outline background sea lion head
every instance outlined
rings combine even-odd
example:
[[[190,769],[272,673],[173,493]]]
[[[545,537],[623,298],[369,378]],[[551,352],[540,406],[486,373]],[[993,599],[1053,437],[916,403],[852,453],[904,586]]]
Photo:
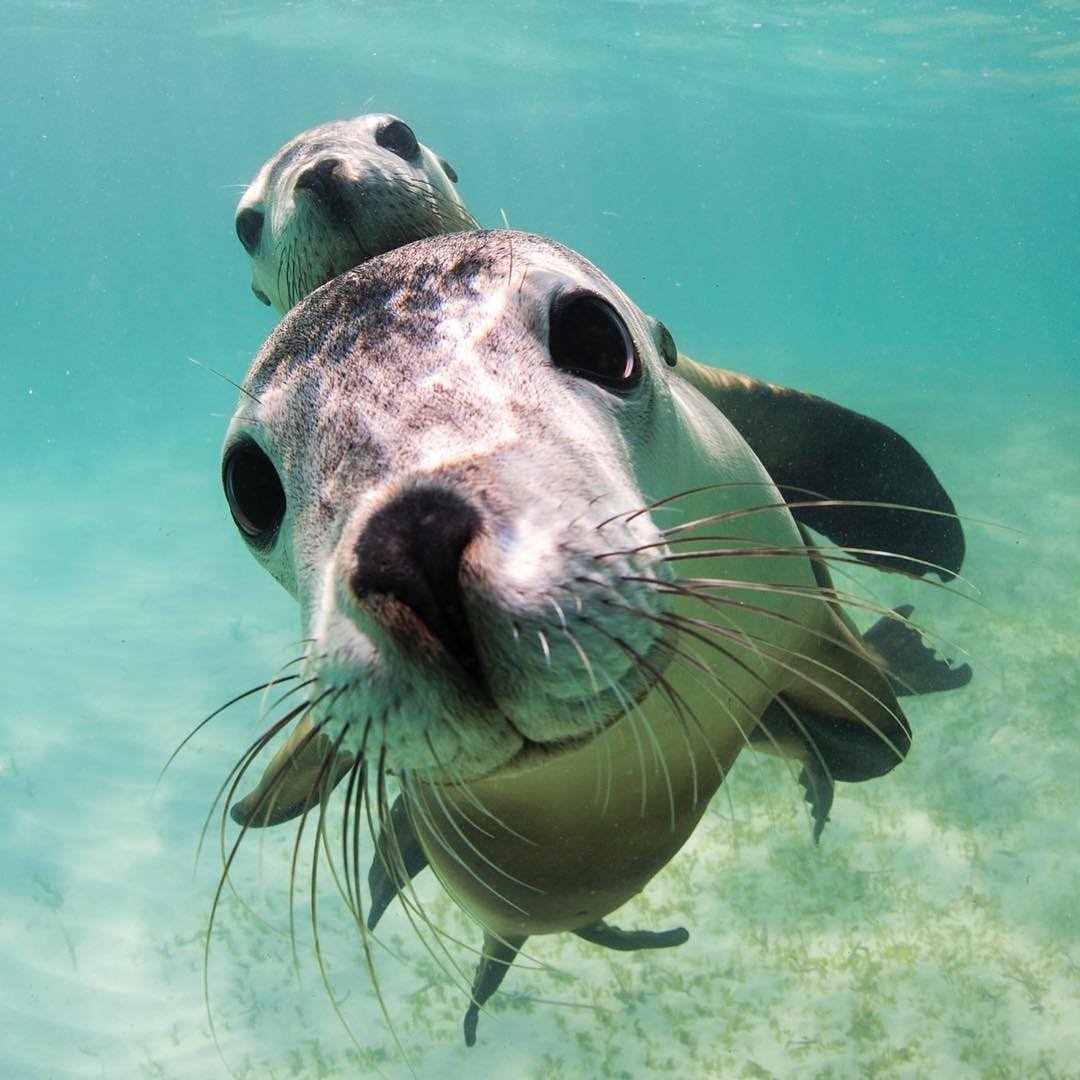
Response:
[[[458,176],[448,162],[418,141],[411,128],[400,118],[387,114],[369,114],[346,120],[327,123],[295,136],[265,163],[240,200],[235,217],[236,234],[252,262],[252,292],[261,301],[283,313],[320,284],[367,259],[408,242],[437,234],[477,228],[454,188]]]

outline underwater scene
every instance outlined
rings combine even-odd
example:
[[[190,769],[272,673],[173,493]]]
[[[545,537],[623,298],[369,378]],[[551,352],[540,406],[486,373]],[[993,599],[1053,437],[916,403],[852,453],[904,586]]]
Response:
[[[0,605],[0,1075],[7,1077],[1080,1077],[1080,554],[1080,3],[522,2],[6,0],[1,13],[3,136]],[[348,184],[373,161],[381,189],[365,203]]]

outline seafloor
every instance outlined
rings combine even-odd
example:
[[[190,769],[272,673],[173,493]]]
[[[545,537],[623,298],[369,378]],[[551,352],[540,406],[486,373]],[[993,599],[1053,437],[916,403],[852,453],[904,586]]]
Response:
[[[1077,925],[1080,743],[1076,738],[1078,511],[1074,415],[1046,386],[1027,395],[941,401],[937,413],[895,396],[878,409],[928,450],[970,521],[966,577],[979,588],[976,601],[890,577],[862,576],[880,602],[913,601],[922,620],[967,652],[976,677],[965,690],[907,702],[917,739],[909,759],[885,780],[842,787],[821,844],[815,848],[794,782],[780,762],[745,754],[686,849],[617,920],[625,925],[689,927],[691,942],[672,952],[614,955],[572,939],[534,939],[481,1023],[479,1045],[466,1051],[459,1032],[465,997],[426,952],[397,908],[385,917],[375,958],[385,1005],[418,1076],[442,1077],[468,1070],[512,1076],[733,1076],[848,1075],[1075,1076],[1080,1012],[1080,929]],[[3,896],[3,1056],[7,1076],[224,1075],[210,1035],[202,990],[204,931],[219,861],[214,831],[193,874],[197,828],[226,770],[257,728],[257,709],[242,706],[212,722],[153,786],[166,755],[201,715],[277,668],[296,633],[292,607],[229,533],[214,480],[218,418],[207,418],[190,444],[97,461],[59,476],[4,476],[8,501],[22,510],[0,535],[4,609],[5,705],[0,718]],[[226,894],[210,954],[209,997],[222,1057],[239,1076],[332,1076],[361,1064],[407,1075],[371,989],[362,951],[324,874],[322,950],[355,1046],[336,1017],[311,954],[307,888],[297,889],[298,969],[289,951],[287,890],[289,829],[247,850],[235,873],[239,898]],[[473,945],[477,937],[428,880],[423,887],[433,919]],[[167,498],[149,498],[171,459],[195,462],[171,475]],[[455,960],[469,970],[473,955],[451,943]]]

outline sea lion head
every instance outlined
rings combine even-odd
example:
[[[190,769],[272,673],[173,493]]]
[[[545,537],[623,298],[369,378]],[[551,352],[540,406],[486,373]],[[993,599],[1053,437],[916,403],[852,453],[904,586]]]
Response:
[[[537,236],[499,231],[437,236],[382,255],[334,279],[297,305],[270,337],[251,366],[223,451],[223,481],[235,523],[256,559],[298,600],[309,649],[304,672],[315,721],[334,744],[355,755],[380,756],[391,773],[466,779],[526,768],[591,739],[645,696],[670,660],[672,598],[663,527],[703,512],[691,492],[709,488],[709,508],[767,504],[752,520],[757,543],[800,543],[787,511],[767,508],[776,492],[745,442],[693,388],[667,375],[677,356],[669,334],[581,256]],[[747,526],[732,520],[725,529],[735,539]],[[677,509],[651,504],[684,495]]]
[[[293,138],[264,164],[238,203],[235,219],[237,236],[252,261],[252,291],[259,300],[283,313],[322,283],[369,258],[418,238],[477,227],[454,188],[458,176],[448,162],[418,141],[411,128],[400,118],[387,114],[370,114],[320,125]]]

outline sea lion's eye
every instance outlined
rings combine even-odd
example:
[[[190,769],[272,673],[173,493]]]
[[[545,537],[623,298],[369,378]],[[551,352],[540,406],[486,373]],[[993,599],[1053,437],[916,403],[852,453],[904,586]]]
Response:
[[[582,291],[558,294],[552,304],[549,316],[549,349],[552,361],[557,367],[612,389],[629,389],[641,379],[641,364],[629,331],[620,315],[609,302],[594,294]]]
[[[258,547],[269,547],[285,514],[286,500],[285,493],[276,470],[266,453],[250,438],[238,440],[226,453],[222,468],[223,486],[234,521],[249,542]]]
[[[412,161],[419,157],[420,147],[415,135],[410,127],[401,120],[393,119],[382,124],[376,131],[374,136],[376,144],[394,153],[408,161]]]
[[[236,217],[235,226],[238,238],[245,249],[249,254],[253,254],[258,247],[264,222],[264,213],[249,207],[239,212]]]

